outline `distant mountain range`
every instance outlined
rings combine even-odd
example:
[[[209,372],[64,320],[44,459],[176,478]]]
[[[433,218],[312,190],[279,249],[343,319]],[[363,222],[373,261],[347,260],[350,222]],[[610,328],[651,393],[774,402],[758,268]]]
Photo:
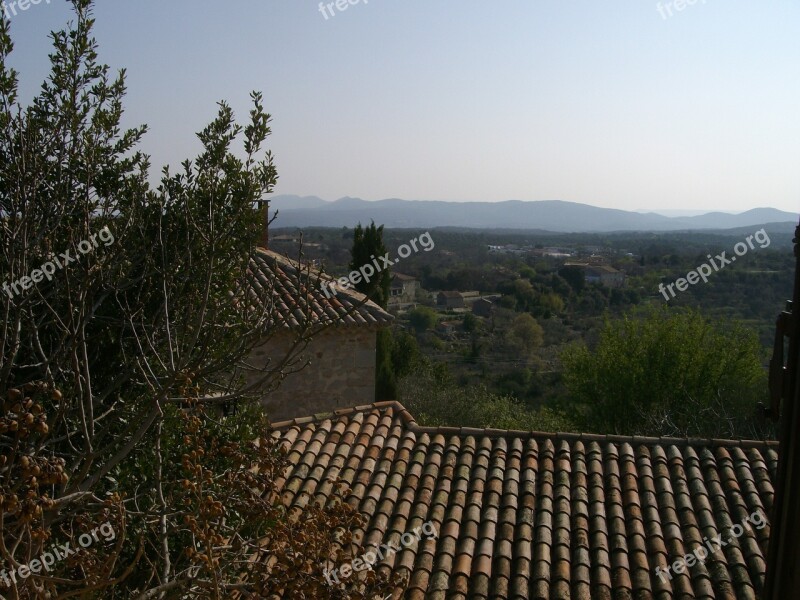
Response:
[[[279,215],[273,227],[353,227],[359,222],[366,225],[372,220],[389,228],[421,228],[448,227],[486,229],[544,230],[556,232],[666,231],[727,229],[772,223],[797,222],[799,215],[770,208],[757,208],[738,214],[714,212],[696,216],[670,217],[655,213],[644,213],[596,207],[578,203],[554,200],[546,201],[457,202],[391,199],[371,201],[348,197],[333,201],[326,201],[315,196],[278,195],[271,198],[271,209],[279,209]]]

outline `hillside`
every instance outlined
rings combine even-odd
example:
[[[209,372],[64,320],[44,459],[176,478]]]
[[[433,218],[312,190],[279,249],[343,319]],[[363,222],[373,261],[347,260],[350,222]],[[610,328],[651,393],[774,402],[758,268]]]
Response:
[[[771,208],[757,208],[738,214],[717,212],[688,217],[669,217],[654,213],[643,213],[598,207],[560,200],[532,201],[511,200],[500,202],[455,202],[391,199],[372,201],[346,197],[329,203],[315,196],[305,197],[283,195],[272,198],[271,207],[280,211],[275,227],[349,227],[358,222],[367,223],[373,220],[390,228],[424,228],[445,226],[482,229],[493,228],[545,230],[555,232],[669,231],[713,229],[727,229],[760,225],[766,223],[797,222],[797,215]]]

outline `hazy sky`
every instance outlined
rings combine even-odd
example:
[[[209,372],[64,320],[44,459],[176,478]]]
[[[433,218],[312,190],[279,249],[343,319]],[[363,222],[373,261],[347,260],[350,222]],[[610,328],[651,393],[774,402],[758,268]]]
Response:
[[[800,4],[795,0],[699,0],[677,12],[673,0],[659,4],[649,0],[508,0],[501,2],[460,0],[363,0],[324,18],[318,2],[302,0],[101,0],[95,11],[101,62],[128,69],[127,125],[146,123],[152,128],[143,145],[157,168],[197,154],[196,132],[215,116],[215,101],[228,99],[243,121],[251,89],[262,90],[274,123],[271,141],[280,175],[277,193],[341,197],[465,200],[560,199],[625,209],[716,209],[738,211],[766,205],[798,213],[800,204]],[[35,93],[48,68],[49,30],[62,27],[71,16],[66,0],[42,0],[11,17],[16,50],[13,64],[21,71],[25,97]]]

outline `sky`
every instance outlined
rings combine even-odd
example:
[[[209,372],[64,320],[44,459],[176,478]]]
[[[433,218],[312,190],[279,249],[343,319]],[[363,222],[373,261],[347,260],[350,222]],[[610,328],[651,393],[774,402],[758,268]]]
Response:
[[[151,128],[140,148],[152,156],[154,171],[197,155],[200,146],[195,134],[214,118],[217,101],[227,100],[244,123],[252,90],[263,91],[266,109],[273,117],[270,141],[280,176],[275,193],[340,198],[485,201],[558,199],[627,210],[724,210],[734,212],[765,206],[800,213],[800,4],[795,0],[666,0],[506,0],[499,2],[468,0],[358,0],[325,6],[311,0],[137,0],[130,2],[103,0],[94,8],[100,61],[114,69],[127,68],[126,126],[146,123]],[[29,102],[48,73],[49,31],[63,28],[72,15],[66,0],[43,0],[24,9],[6,0],[15,48],[11,64],[20,71],[22,96]]]

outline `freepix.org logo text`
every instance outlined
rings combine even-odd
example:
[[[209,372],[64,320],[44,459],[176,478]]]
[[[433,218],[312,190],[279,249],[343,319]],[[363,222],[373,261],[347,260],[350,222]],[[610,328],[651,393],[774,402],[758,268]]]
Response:
[[[6,19],[10,19],[14,16],[16,16],[18,11],[25,11],[33,5],[39,5],[43,0],[5,0],[0,6]],[[50,4],[52,0],[44,0],[45,4]]]
[[[110,229],[106,226],[97,233],[90,236],[89,240],[82,240],[77,246],[78,251],[73,254],[70,249],[56,256],[52,256],[50,260],[44,263],[38,268],[33,270],[30,274],[13,281],[3,283],[2,289],[11,299],[30,289],[36,284],[46,279],[51,281],[57,269],[62,269],[79,259],[81,255],[87,254],[99,246],[98,237],[106,247],[114,243],[115,239]]]

